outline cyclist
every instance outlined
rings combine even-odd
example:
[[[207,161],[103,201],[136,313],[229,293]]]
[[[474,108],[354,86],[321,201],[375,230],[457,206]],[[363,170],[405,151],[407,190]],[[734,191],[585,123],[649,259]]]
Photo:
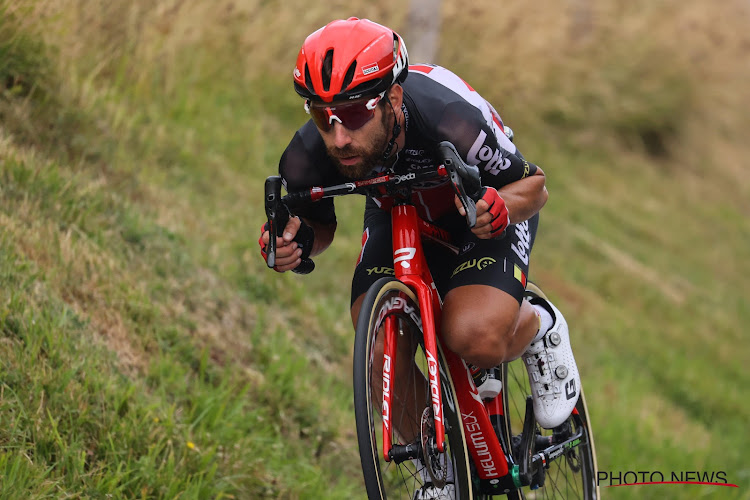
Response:
[[[410,65],[403,39],[391,29],[365,19],[351,18],[330,23],[306,37],[293,71],[294,89],[304,100],[304,107],[311,119],[297,131],[280,159],[279,172],[289,192],[365,178],[392,169],[400,174],[433,168],[442,163],[435,146],[441,141],[450,141],[467,164],[479,166],[484,191],[477,205],[477,224],[469,231],[464,210],[449,181],[415,185],[411,196],[421,216],[448,230],[462,243],[459,256],[427,243],[424,250],[443,301],[442,336],[447,346],[476,368],[487,369],[522,356],[529,374],[537,422],[545,428],[557,427],[569,417],[579,396],[580,380],[569,341],[567,325],[559,310],[543,299],[523,300],[530,255],[538,224],[538,213],[548,198],[543,170],[525,159],[504,132],[505,128],[497,111],[468,84],[444,67],[428,64]],[[389,211],[394,200],[383,196],[366,199],[361,250],[352,279],[351,316],[355,324],[365,292],[377,279],[394,273]],[[304,258],[322,253],[333,240],[336,224],[333,201],[329,199],[307,205],[290,219],[278,241],[275,271],[292,271]],[[451,483],[439,489],[427,483],[414,498],[453,498]],[[413,428],[398,428],[401,437],[408,441],[416,436],[416,421]],[[408,377],[412,362],[396,366],[396,377]],[[265,225],[259,240],[264,258],[269,235]],[[478,388],[481,394],[497,380],[490,378]]]

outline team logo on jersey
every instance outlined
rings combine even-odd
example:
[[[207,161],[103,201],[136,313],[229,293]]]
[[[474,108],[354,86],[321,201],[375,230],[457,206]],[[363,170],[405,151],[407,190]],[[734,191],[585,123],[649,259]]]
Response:
[[[482,270],[487,267],[497,262],[494,258],[488,257],[484,257],[479,259],[471,259],[461,264],[456,268],[454,270],[450,278],[452,278],[457,274],[467,269],[470,269],[475,267],[479,270]]]
[[[529,253],[531,246],[531,237],[529,229],[529,225],[528,220],[515,225],[515,235],[518,241],[511,244],[511,248],[525,265],[529,265]]]
[[[524,165],[524,170],[522,178],[527,178],[525,177],[529,176],[530,170],[530,165],[526,159],[522,159],[522,161]]]
[[[484,130],[480,130],[480,132],[469,151],[467,160],[470,165],[479,165],[484,162],[484,170],[489,172],[494,175],[498,175],[500,171],[508,169],[511,165],[511,161],[507,158],[503,157],[502,153],[500,149],[494,149],[485,143],[485,139],[487,138],[487,134]]]
[[[393,276],[395,273],[394,274],[394,269],[390,267],[375,267],[366,269],[368,276],[369,276],[373,274],[380,275],[389,275]]]

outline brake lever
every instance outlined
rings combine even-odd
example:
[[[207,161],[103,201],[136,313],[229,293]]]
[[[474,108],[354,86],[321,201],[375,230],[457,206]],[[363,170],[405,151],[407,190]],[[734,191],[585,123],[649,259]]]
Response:
[[[448,172],[456,194],[465,209],[468,226],[472,229],[476,224],[476,202],[481,198],[482,190],[480,174],[478,167],[466,164],[460,156],[451,142],[447,141],[441,141],[438,146],[442,158],[444,166]]]
[[[269,240],[265,250],[267,257],[266,261],[269,268],[275,268],[276,250],[277,246],[275,237],[278,233],[277,226],[285,227],[288,217],[288,210],[281,209],[283,206],[280,200],[281,196],[281,176],[269,176],[265,182],[265,212],[268,220]],[[284,217],[283,211],[287,211],[286,220],[282,220]]]
[[[266,262],[269,268],[274,268],[275,264],[277,245],[275,236],[282,236],[291,215],[288,208],[281,200],[281,190],[282,182],[280,176],[269,176],[265,182],[265,211],[268,219],[269,241],[265,249],[267,256]],[[315,263],[310,259],[306,257],[292,272],[299,274],[309,274],[315,267]]]

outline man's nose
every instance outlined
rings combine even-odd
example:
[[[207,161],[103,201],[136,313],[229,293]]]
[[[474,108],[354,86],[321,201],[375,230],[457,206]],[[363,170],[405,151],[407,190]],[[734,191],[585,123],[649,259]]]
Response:
[[[349,130],[336,120],[333,120],[332,127],[333,136],[334,140],[334,145],[338,148],[342,148],[351,143],[352,142]]]

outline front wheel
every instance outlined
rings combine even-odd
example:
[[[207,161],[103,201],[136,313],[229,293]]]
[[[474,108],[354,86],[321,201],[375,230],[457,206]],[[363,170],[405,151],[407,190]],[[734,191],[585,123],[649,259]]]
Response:
[[[439,349],[438,361],[442,391],[447,450],[444,454],[438,453],[429,446],[434,437],[433,418],[426,357],[422,348],[423,335],[418,303],[412,291],[397,279],[387,277],[379,280],[371,286],[364,299],[356,327],[353,377],[355,413],[359,451],[368,499],[412,499],[417,491],[427,483],[453,485],[456,500],[474,500],[470,476],[470,467],[456,395],[445,359]],[[399,458],[386,461],[383,456],[383,426],[382,395],[384,390],[392,391],[392,406],[386,414],[393,430],[393,444],[399,450],[418,450],[413,453],[418,458]],[[397,331],[396,376],[383,387],[383,340],[387,318],[394,318]]]

